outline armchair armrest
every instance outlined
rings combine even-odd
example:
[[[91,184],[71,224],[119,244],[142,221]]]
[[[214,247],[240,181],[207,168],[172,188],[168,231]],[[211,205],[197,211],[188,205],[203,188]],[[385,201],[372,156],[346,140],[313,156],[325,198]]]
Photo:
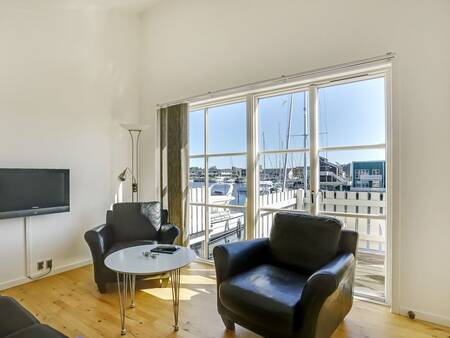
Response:
[[[158,238],[158,242],[162,244],[173,244],[176,238],[179,236],[180,232],[179,228],[175,225],[171,224],[162,224],[159,231]]]
[[[269,239],[264,238],[262,239],[258,239],[219,245],[214,248],[213,253],[215,264],[217,280],[217,285],[219,286],[221,282],[228,278],[262,264],[268,260],[269,252]]]
[[[311,290],[315,292],[320,292],[325,298],[332,294],[338,287],[347,274],[351,272],[354,264],[354,255],[351,253],[345,253],[338,256],[319,270],[314,273],[309,277],[305,286],[305,291]]]
[[[103,260],[103,256],[107,251],[111,247],[113,239],[113,233],[111,225],[107,224],[104,224],[87,231],[84,236],[85,239],[88,244],[91,251],[92,255],[94,261],[99,259]]]
[[[304,337],[330,336],[335,328],[335,323],[339,323],[343,319],[350,309],[352,304],[352,294],[354,278],[355,259],[353,253],[349,252],[338,255],[330,262],[314,273],[308,279],[303,290],[298,310],[296,314],[297,320],[302,321],[299,336]]]

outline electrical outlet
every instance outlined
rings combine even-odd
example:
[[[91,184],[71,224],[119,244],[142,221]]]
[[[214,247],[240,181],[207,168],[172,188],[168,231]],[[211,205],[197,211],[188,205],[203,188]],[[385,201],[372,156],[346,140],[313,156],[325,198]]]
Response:
[[[47,269],[51,269],[52,267],[52,259],[48,259],[50,260],[46,260],[46,267]]]
[[[37,262],[37,270],[39,271],[44,269],[44,261],[41,261]]]

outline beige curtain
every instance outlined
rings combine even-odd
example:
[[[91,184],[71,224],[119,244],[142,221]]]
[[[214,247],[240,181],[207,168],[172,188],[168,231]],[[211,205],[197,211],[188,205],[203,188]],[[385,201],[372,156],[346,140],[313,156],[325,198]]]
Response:
[[[188,104],[185,103],[159,109],[158,113],[160,122],[160,180],[161,194],[160,199],[163,207],[168,209],[170,223],[177,225],[181,231],[181,235],[178,239],[178,244],[183,245],[187,245],[189,235],[189,231],[187,222],[188,218],[188,174],[189,159],[188,148]]]

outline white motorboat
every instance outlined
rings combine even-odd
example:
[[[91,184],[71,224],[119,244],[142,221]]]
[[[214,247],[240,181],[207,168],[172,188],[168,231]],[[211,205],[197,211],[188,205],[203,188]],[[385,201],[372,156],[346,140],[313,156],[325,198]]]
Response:
[[[236,198],[233,195],[233,184],[227,183],[217,183],[215,184],[214,184],[209,187],[210,203],[213,204],[218,204],[227,205]]]

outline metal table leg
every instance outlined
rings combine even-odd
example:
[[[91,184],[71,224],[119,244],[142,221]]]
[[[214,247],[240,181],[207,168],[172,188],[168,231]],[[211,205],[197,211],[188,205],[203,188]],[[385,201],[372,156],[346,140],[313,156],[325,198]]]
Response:
[[[179,308],[179,302],[180,282],[180,269],[177,269],[170,272],[172,291],[173,306],[174,316],[174,330],[177,331],[179,330],[178,322]]]
[[[135,303],[135,291],[136,279],[136,275],[132,274],[130,274],[129,277],[130,291],[130,295],[131,301],[130,308],[134,308],[136,306]]]
[[[125,335],[126,334],[125,321],[126,310],[127,300],[128,287],[127,286],[128,278],[129,278],[127,274],[122,274],[122,284],[121,286],[120,280],[121,274],[117,273],[117,279],[118,289],[120,308],[121,330],[121,335]],[[122,286],[122,291],[121,289]]]

